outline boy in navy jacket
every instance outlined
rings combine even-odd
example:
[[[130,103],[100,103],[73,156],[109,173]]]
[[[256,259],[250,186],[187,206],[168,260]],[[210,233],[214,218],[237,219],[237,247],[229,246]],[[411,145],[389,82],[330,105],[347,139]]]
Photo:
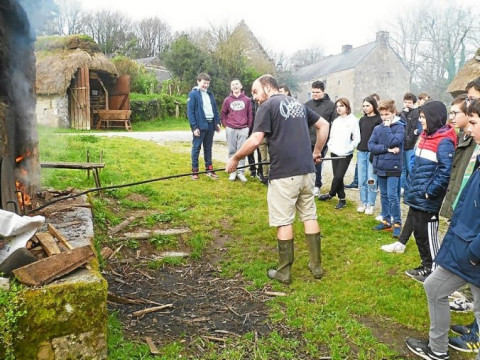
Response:
[[[448,296],[466,284],[470,284],[474,300],[474,311],[477,325],[480,320],[480,221],[479,213],[480,207],[480,184],[479,155],[476,162],[474,171],[470,177],[461,194],[452,216],[450,225],[438,254],[435,259],[437,266],[433,273],[425,280],[424,285],[429,307],[430,321],[429,340],[420,340],[412,338],[407,338],[406,343],[408,348],[414,353],[425,359],[449,359],[448,350],[449,345],[458,349],[448,338],[450,319],[450,309]],[[480,100],[474,100],[467,110],[469,118],[471,134],[477,144],[480,144]],[[478,328],[465,336],[464,343],[471,349],[479,349],[478,332]],[[480,353],[475,359],[480,359]]]
[[[438,238],[439,212],[448,186],[454,154],[457,142],[457,135],[452,125],[446,124],[447,112],[446,106],[441,101],[428,101],[420,109],[420,120],[423,130],[416,148],[411,171],[407,179],[407,184],[404,195],[404,203],[409,206],[409,210],[406,221],[413,230],[421,261],[421,265],[415,269],[407,270],[405,274],[422,283],[432,271],[433,259],[439,251],[440,243]]]
[[[400,186],[400,177],[402,172],[403,158],[403,151],[405,131],[405,125],[402,119],[395,115],[397,111],[393,100],[387,100],[379,102],[378,109],[383,123],[375,127],[368,143],[368,150],[373,154],[373,166],[374,172],[377,176],[377,181],[380,190],[381,212],[383,219],[373,230],[392,230],[392,218],[393,220],[393,237],[399,237],[401,230]]]

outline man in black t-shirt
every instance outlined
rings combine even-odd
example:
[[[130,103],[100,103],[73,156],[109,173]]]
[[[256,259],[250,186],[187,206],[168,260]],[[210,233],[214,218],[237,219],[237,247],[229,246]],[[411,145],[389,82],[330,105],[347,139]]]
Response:
[[[241,148],[228,161],[226,171],[230,173],[236,170],[239,160],[251,153],[256,149],[265,136],[268,140],[270,161],[269,184],[267,198],[269,213],[269,225],[277,227],[277,234],[279,257],[279,265],[277,269],[268,271],[268,277],[287,284],[291,282],[291,266],[294,260],[293,229],[293,223],[296,212],[304,225],[306,238],[310,256],[309,268],[315,278],[320,279],[323,274],[321,263],[321,241],[320,230],[317,219],[315,199],[313,193],[315,178],[315,164],[321,161],[321,150],[325,144],[328,135],[329,125],[327,121],[311,110],[293,98],[279,93],[278,84],[274,77],[270,75],[263,75],[252,84],[252,93],[254,98],[260,105],[257,111],[253,132]],[[308,128],[314,125],[317,129],[317,140],[312,154]]]

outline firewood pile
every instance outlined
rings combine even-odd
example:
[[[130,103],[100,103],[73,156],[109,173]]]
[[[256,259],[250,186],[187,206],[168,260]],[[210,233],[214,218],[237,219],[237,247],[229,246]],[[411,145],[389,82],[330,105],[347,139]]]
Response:
[[[12,271],[13,273],[20,282],[27,285],[38,286],[47,284],[69,273],[78,268],[87,264],[95,255],[90,245],[74,248],[61,232],[57,228],[50,224],[47,225],[48,231],[37,233],[27,242],[26,247],[38,260],[16,269]]]

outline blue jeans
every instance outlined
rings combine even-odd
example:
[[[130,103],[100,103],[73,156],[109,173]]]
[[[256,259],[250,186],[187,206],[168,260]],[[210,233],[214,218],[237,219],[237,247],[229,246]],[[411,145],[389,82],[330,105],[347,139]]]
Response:
[[[358,184],[359,191],[360,195],[360,202],[369,206],[374,206],[376,201],[377,193],[377,176],[373,172],[373,165],[369,160],[370,156],[370,152],[366,151],[357,151]]]
[[[214,126],[213,121],[208,121],[208,130],[200,130],[200,137],[193,136],[191,153],[192,169],[199,169],[199,161],[198,161],[200,150],[203,143],[203,148],[205,164],[206,168],[212,164],[212,151],[214,132]]]
[[[381,214],[384,220],[388,222],[388,223],[392,223],[391,217],[393,219],[393,224],[401,224],[400,192],[399,187],[400,177],[390,176],[387,177],[383,176],[378,176],[377,179],[379,185],[381,197]]]
[[[403,165],[400,183],[401,184],[401,188],[405,188],[405,186],[406,180],[411,171],[411,158],[415,156],[415,149],[411,149],[407,150],[403,150]]]

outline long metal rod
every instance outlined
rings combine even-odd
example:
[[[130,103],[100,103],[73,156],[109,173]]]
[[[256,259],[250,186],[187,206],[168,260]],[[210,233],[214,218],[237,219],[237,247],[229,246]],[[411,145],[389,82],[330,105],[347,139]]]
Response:
[[[150,179],[137,182],[124,184],[120,185],[115,185],[103,187],[99,187],[86,190],[77,194],[75,194],[56,199],[52,201],[34,209],[28,211],[29,214],[61,201],[78,197],[92,192],[96,192],[127,187],[139,185],[147,183],[160,181],[183,177],[190,176],[194,174],[193,172],[186,173],[173,175],[157,178]],[[256,165],[267,165],[271,162],[258,162],[255,163],[237,167],[237,169],[241,169]],[[217,172],[226,170],[226,168],[220,168],[216,169],[195,172],[195,174],[203,174],[211,172]],[[346,158],[344,155],[339,157],[332,157],[322,158],[322,161],[328,161]]]

